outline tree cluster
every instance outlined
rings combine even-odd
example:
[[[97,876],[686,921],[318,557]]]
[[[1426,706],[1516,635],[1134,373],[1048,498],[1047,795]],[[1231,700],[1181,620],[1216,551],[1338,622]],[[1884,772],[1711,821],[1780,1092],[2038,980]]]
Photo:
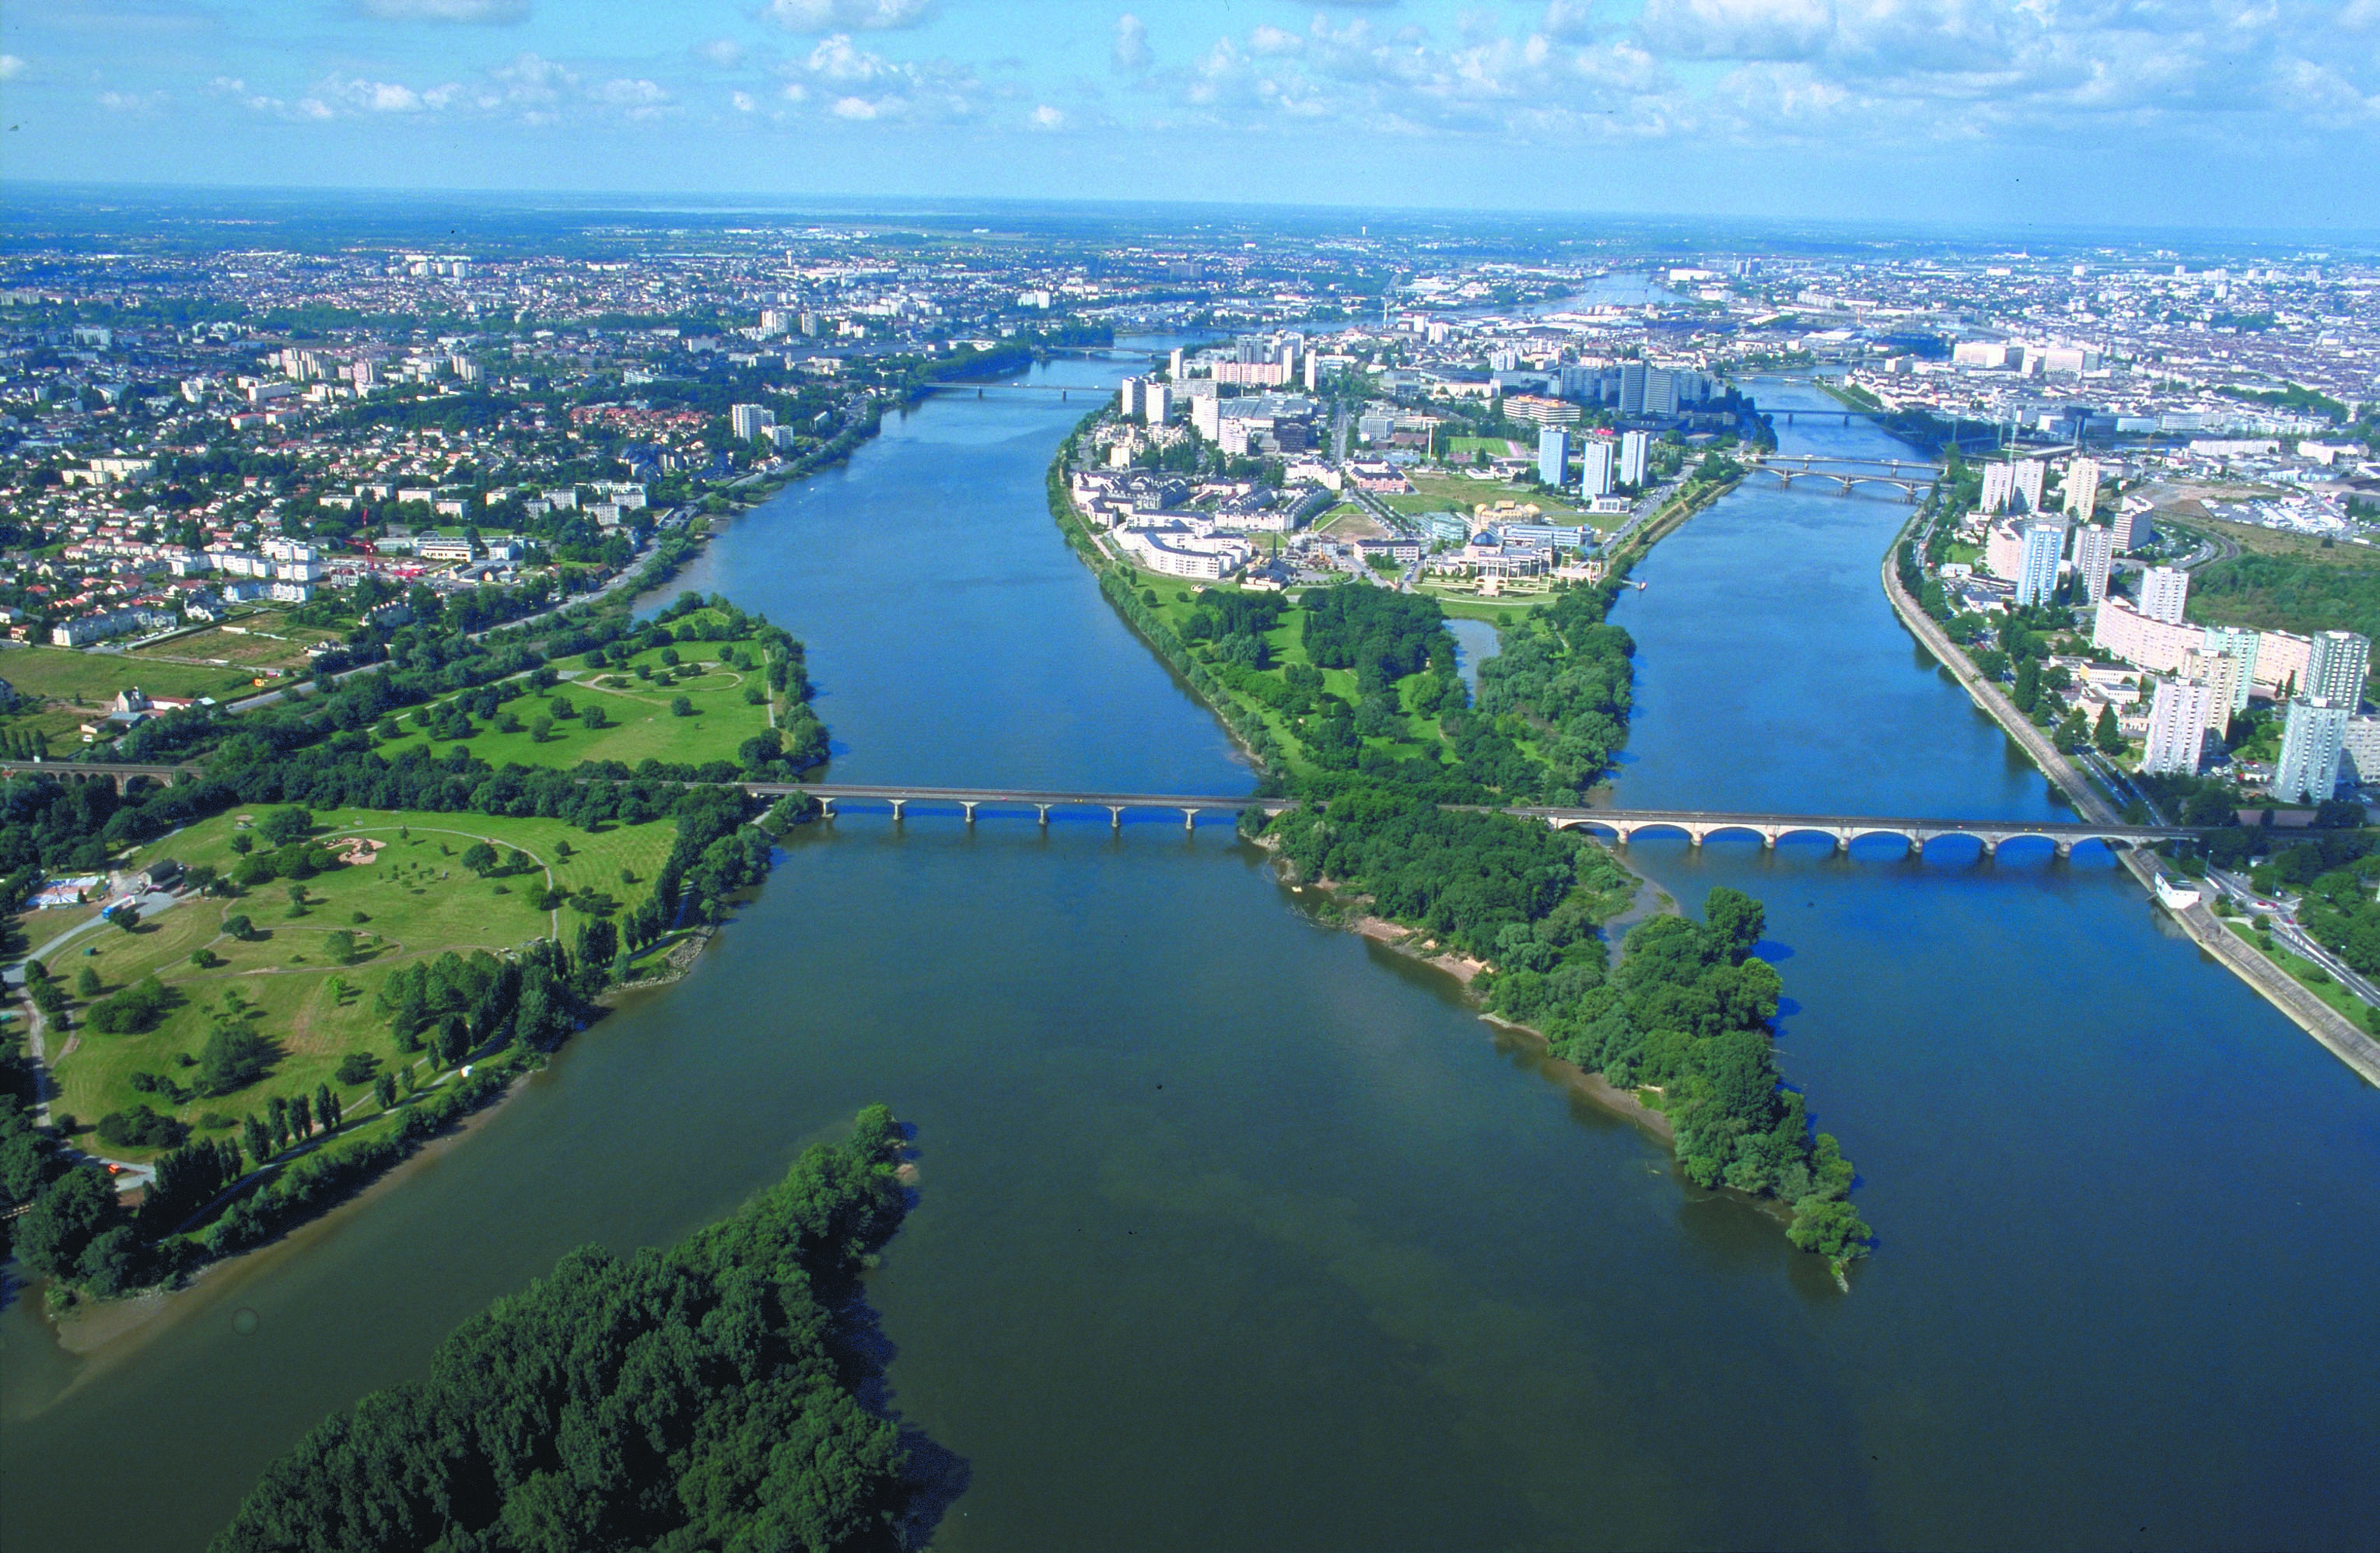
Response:
[[[862,1407],[838,1315],[861,1269],[900,1224],[907,1198],[895,1176],[901,1135],[888,1110],[864,1110],[846,1143],[808,1149],[784,1181],[726,1219],[668,1249],[624,1257],[592,1247],[567,1256],[551,1275],[466,1323],[443,1342],[426,1379],[376,1393],[323,1424],[272,1467],[212,1547],[219,1553],[376,1553],[401,1549],[831,1548],[890,1546],[905,1499],[898,1428]]]

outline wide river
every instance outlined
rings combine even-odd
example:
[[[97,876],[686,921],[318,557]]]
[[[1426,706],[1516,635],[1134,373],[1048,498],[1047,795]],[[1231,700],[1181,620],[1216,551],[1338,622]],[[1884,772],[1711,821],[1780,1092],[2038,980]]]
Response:
[[[1786,989],[1781,1062],[1864,1172],[1857,1200],[1881,1237],[1848,1297],[1755,1207],[1686,1187],[1662,1148],[1593,1107],[1469,1012],[1445,979],[1309,920],[1226,822],[983,819],[913,812],[905,827],[862,812],[793,835],[774,878],[683,984],[608,1018],[471,1135],[289,1242],[209,1275],[163,1319],[88,1360],[63,1353],[24,1297],[6,1311],[0,1529],[14,1548],[197,1548],[274,1452],[365,1389],[419,1374],[443,1331],[580,1243],[660,1244],[724,1211],[873,1098],[917,1124],[923,1198],[871,1286],[890,1356],[885,1403],[948,1455],[943,1547],[2365,1547],[2380,1512],[2380,1350],[2370,1321],[2380,1278],[2380,1098],[2159,919],[2106,855],[1900,848],[1640,842],[1632,861],[1689,904],[1721,881],[1762,896]],[[1115,618],[1046,515],[1043,469],[1088,394],[994,394],[927,405],[832,472],[733,523],[684,585],[728,592],[808,639],[842,778],[1087,789],[1234,790],[1251,779],[1219,727]],[[1747,485],[1657,548],[1618,613],[1640,642],[1638,706],[1621,802],[1913,815],[2047,816],[2045,784],[1890,618],[1876,570],[1903,506]],[[1875,431],[1800,426],[1788,448],[1883,452]],[[1105,388],[1117,364],[1071,360],[1036,380]],[[1764,403],[1824,403],[1782,384]]]

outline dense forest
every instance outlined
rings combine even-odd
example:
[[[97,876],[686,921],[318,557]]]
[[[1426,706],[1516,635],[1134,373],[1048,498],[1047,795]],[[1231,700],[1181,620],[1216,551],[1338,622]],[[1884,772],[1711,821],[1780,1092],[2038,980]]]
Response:
[[[669,1248],[620,1256],[593,1246],[570,1254],[545,1278],[460,1326],[438,1350],[428,1378],[375,1393],[323,1424],[271,1467],[212,1547],[216,1553],[396,1553],[400,1550],[817,1549],[898,1547],[908,1498],[897,1426],[866,1410],[856,1394],[869,1375],[847,1331],[858,1277],[901,1224],[908,1195],[895,1174],[903,1145],[892,1115],[880,1105],[861,1112],[847,1142],[807,1149],[783,1181],[727,1219]]]

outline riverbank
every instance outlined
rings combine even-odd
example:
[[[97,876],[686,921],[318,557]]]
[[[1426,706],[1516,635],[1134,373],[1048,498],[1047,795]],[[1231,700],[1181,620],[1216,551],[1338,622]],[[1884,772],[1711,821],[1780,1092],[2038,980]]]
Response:
[[[1905,530],[1886,552],[1879,569],[1885,594],[1900,623],[1964,686],[1974,704],[1994,719],[2075,807],[2096,823],[2116,824],[2122,820],[2112,805],[1994,683],[1986,680],[1901,585],[1896,561]],[[2168,913],[2201,948],[2235,974],[2366,1081],[2380,1086],[2380,1043],[2240,940],[2203,904]],[[2160,874],[2152,855],[2134,847],[2119,851],[2119,860],[2154,898]]]

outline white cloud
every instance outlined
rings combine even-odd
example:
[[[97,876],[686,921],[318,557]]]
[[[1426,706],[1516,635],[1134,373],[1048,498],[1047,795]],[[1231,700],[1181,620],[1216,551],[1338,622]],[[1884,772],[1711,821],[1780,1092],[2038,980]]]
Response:
[[[771,20],[790,30],[801,32],[824,32],[848,30],[875,30],[917,26],[930,18],[936,0],[771,0],[763,13]]]
[[[1050,104],[1042,104],[1036,107],[1030,117],[1030,124],[1036,130],[1051,131],[1062,128],[1068,116],[1061,110]]]
[[[1112,62],[1119,70],[1135,73],[1148,69],[1152,62],[1146,24],[1135,14],[1126,13],[1118,17],[1114,30]]]
[[[146,113],[154,111],[169,101],[168,94],[162,91],[144,93],[106,91],[98,95],[97,102],[104,108],[115,113]]]
[[[757,100],[749,93],[740,91],[731,92],[730,101],[736,112],[749,114],[757,109]]]
[[[718,67],[733,69],[742,63],[745,55],[744,46],[734,38],[720,37],[707,42],[698,46],[695,52],[698,57]]]
[[[11,54],[0,54],[0,80],[14,79],[27,68],[26,61],[21,57]]]
[[[890,99],[873,100],[856,96],[845,96],[836,100],[832,105],[832,111],[835,116],[848,120],[866,121],[877,119],[896,109],[897,100]]]
[[[857,44],[849,34],[838,33],[820,40],[807,55],[776,67],[787,80],[781,95],[791,103],[819,102],[830,116],[846,121],[914,120],[946,122],[974,117],[985,92],[974,69],[944,59],[919,63],[895,61]]]
[[[510,24],[527,19],[531,10],[530,0],[356,0],[358,10],[380,19],[480,24]]]

